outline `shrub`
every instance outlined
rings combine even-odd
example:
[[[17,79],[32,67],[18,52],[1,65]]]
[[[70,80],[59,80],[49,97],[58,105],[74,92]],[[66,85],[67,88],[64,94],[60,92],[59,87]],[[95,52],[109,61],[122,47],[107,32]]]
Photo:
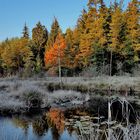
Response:
[[[42,93],[38,91],[34,90],[30,90],[23,93],[23,100],[24,100],[26,105],[30,108],[40,108],[40,107],[43,102],[43,100]]]

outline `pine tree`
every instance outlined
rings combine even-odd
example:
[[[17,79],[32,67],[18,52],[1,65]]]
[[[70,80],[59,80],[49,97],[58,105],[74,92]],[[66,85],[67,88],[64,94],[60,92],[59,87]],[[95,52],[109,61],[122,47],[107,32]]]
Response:
[[[40,52],[41,48],[44,47],[45,43],[46,44],[48,37],[48,33],[46,27],[45,29],[45,25],[44,27],[39,21],[36,25],[37,26],[33,28],[32,31],[32,39],[37,47],[38,47],[38,51]]]
[[[22,38],[29,39],[29,30],[26,24],[27,23],[25,23],[22,34]]]
[[[45,25],[44,27],[39,21],[36,25],[37,26],[33,28],[32,31],[32,39],[36,48],[37,52],[37,56],[41,57],[40,58],[39,60],[41,61],[40,64],[40,65],[44,65],[44,60],[43,62],[44,59],[45,45],[48,39],[48,32],[46,28],[45,29]]]
[[[60,31],[60,27],[58,22],[56,18],[54,18],[54,20],[51,26],[51,30],[49,34],[47,45],[46,49],[47,47],[48,49],[51,45],[52,47],[54,43],[58,34]]]

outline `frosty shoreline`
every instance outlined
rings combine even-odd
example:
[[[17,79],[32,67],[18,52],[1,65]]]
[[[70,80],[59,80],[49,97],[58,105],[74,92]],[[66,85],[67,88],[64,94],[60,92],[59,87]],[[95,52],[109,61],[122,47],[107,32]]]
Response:
[[[104,98],[108,98],[110,96],[124,96],[127,92],[128,96],[128,100],[137,102],[138,105],[140,105],[140,77],[117,77],[113,76],[115,77],[96,77],[92,78],[76,77],[68,77],[62,78],[62,82],[60,85],[60,79],[55,77],[37,78],[20,79],[16,77],[4,78],[0,78],[0,111],[7,110],[9,113],[9,111],[14,112],[20,112],[21,110],[25,110],[26,107],[27,109],[27,101],[30,96],[37,98],[39,97],[41,100],[41,108],[46,108],[49,106],[54,106],[73,107],[82,105],[83,103],[88,101],[91,95],[98,96],[104,96]],[[34,95],[35,92],[35,97]]]

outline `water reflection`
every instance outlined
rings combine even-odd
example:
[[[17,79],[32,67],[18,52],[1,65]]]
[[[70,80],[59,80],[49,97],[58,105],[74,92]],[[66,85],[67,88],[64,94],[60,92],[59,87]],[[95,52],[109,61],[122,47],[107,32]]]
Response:
[[[50,110],[46,115],[46,117],[48,121],[49,126],[53,128],[56,128],[59,134],[60,134],[64,131],[65,125],[64,120],[65,120],[63,111],[62,110],[57,108],[52,108],[54,109],[50,109]]]
[[[74,110],[74,112],[71,110],[67,111],[67,113],[57,108],[52,108],[42,116],[26,117],[28,116],[18,116],[10,118],[6,118],[0,117],[0,140],[84,140],[88,139],[89,140],[95,139],[106,140],[110,135],[110,139],[114,140],[114,137],[117,137],[120,136],[124,138],[127,136],[135,136],[137,139],[140,135],[139,134],[140,126],[139,124],[135,124],[131,125],[131,124],[126,127],[122,125],[117,122],[112,122],[108,125],[103,116],[97,117],[93,116],[87,112],[78,110]]]
[[[12,120],[12,123],[17,127],[22,128],[25,134],[27,134],[29,126],[29,122],[27,120],[16,117],[15,116]]]
[[[50,109],[50,111],[46,113],[45,114],[43,117],[41,116],[36,117],[36,115],[34,118],[25,116],[16,116],[10,118],[0,117],[0,140],[68,140],[76,140],[76,139],[75,135],[71,134],[70,135],[66,128],[65,130],[65,126],[64,119],[65,121],[64,114],[60,109],[53,108],[55,109]]]
[[[33,132],[38,135],[41,136],[43,136],[48,130],[48,125],[46,121],[42,119],[38,119],[36,120],[35,120],[32,122]]]
[[[65,120],[63,111],[57,108],[52,108],[54,109],[50,109],[50,110],[46,115],[47,122],[52,131],[53,137],[54,140],[59,140],[60,136],[64,131],[65,125],[64,120]]]

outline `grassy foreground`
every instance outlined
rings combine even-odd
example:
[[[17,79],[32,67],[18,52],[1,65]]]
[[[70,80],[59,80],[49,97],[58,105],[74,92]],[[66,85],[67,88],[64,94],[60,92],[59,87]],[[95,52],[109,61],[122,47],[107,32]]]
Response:
[[[37,101],[41,108],[45,108],[50,105],[53,106],[53,105],[57,105],[64,104],[69,102],[71,107],[73,105],[81,104],[86,101],[89,100],[91,94],[92,95],[97,96],[95,95],[107,96],[107,97],[116,95],[119,96],[124,96],[129,95],[134,98],[139,102],[140,92],[140,77],[117,77],[113,76],[115,77],[91,77],[93,78],[85,77],[63,77],[62,79],[62,83],[60,83],[60,79],[57,77],[32,78],[25,79],[21,79],[17,77],[0,78],[0,110],[7,109],[11,109],[15,111],[18,111],[24,108],[28,108],[29,106],[29,102],[35,99]]]

